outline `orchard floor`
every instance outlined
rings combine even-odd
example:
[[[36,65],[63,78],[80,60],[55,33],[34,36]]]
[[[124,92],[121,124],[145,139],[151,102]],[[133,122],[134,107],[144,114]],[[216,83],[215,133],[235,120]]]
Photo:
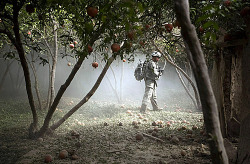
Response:
[[[163,110],[159,112],[148,112],[142,116],[139,112],[138,105],[133,104],[133,102],[122,104],[118,104],[105,102],[89,101],[56,130],[53,136],[32,140],[28,139],[28,127],[32,119],[27,100],[17,100],[9,99],[0,101],[0,163],[8,164],[9,163],[27,164],[32,163],[36,164],[43,163],[45,155],[49,154],[54,158],[51,163],[60,164],[72,163],[87,164],[97,163],[104,164],[138,164],[200,164],[211,163],[210,158],[210,154],[205,134],[203,132],[203,117],[201,112],[196,112],[181,108],[177,105],[171,106],[165,106]],[[53,118],[53,122],[57,120],[76,104],[80,100],[69,98],[64,98],[56,110]],[[64,159],[59,159],[59,151],[64,150],[69,151],[69,156]],[[41,124],[46,112],[39,112],[40,125]],[[142,140],[136,140],[136,134],[142,134]],[[153,126],[154,122],[157,125]],[[78,159],[71,159],[73,157]]]

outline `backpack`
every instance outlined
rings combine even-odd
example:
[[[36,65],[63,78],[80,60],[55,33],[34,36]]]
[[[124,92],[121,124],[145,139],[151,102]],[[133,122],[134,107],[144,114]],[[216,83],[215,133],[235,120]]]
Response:
[[[141,62],[143,61],[140,61],[135,69],[134,74],[136,80],[139,81],[143,80],[145,76],[145,72],[147,63],[147,61]]]

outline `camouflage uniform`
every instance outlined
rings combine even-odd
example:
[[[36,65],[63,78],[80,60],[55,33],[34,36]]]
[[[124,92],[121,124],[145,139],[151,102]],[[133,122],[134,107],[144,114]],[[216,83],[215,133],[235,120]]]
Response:
[[[157,104],[157,97],[156,93],[157,83],[156,81],[158,80],[162,73],[159,70],[158,62],[156,62],[152,60],[151,60],[147,63],[146,67],[144,80],[145,82],[145,92],[143,98],[141,107],[140,112],[144,114],[147,108],[148,103],[149,105],[149,102],[150,100],[154,111],[156,111],[160,110]]]

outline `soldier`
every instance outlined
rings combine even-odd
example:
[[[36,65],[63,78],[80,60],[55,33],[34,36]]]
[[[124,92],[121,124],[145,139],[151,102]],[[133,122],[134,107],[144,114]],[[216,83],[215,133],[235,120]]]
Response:
[[[140,110],[141,113],[145,113],[147,108],[148,103],[149,105],[149,101],[150,99],[153,109],[153,111],[158,111],[162,110],[162,109],[158,107],[157,102],[156,87],[157,89],[157,82],[156,82],[162,74],[164,70],[160,70],[159,65],[158,67],[158,62],[161,56],[161,54],[160,53],[155,51],[155,52],[152,53],[152,59],[148,62],[146,64],[145,72],[144,76],[145,86],[145,92],[143,97],[142,104]]]

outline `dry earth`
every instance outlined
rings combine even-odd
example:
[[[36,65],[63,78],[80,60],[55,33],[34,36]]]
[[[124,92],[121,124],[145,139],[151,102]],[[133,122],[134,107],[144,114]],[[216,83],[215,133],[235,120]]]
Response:
[[[104,163],[153,164],[177,164],[210,163],[209,150],[206,139],[206,135],[203,130],[203,118],[202,113],[180,108],[178,105],[164,107],[163,111],[159,112],[148,112],[142,116],[138,111],[138,106],[132,103],[128,105],[91,101],[86,104],[70,118],[50,137],[41,138],[37,140],[31,140],[27,138],[27,128],[31,119],[31,115],[27,109],[29,104],[24,101],[1,101],[0,147],[1,163],[16,163],[20,164],[35,163],[44,163],[44,159],[47,154],[51,155],[53,159],[52,163],[58,164],[75,163],[88,164],[95,163],[106,164]],[[54,118],[55,121],[68,111],[72,107],[76,104],[77,99],[64,99],[56,111]],[[69,155],[64,159],[59,159],[59,152],[65,149]],[[136,137],[138,134],[142,135],[142,139],[137,141]],[[44,117],[45,113],[41,111],[40,120]]]

